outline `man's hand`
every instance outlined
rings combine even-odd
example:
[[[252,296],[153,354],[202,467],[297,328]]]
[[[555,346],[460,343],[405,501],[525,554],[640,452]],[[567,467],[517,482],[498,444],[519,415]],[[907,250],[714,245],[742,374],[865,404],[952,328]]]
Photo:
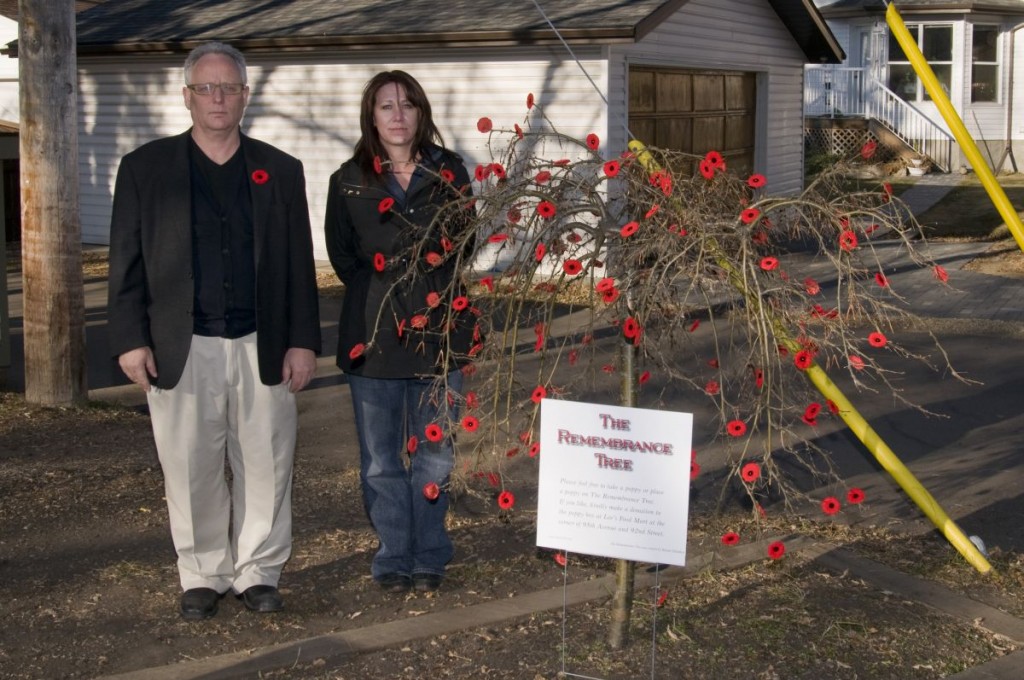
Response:
[[[150,378],[156,378],[158,374],[156,368],[155,361],[152,351],[149,347],[140,347],[121,354],[118,359],[121,369],[130,380],[148,392],[151,388]]]
[[[293,393],[300,391],[310,382],[316,372],[316,359],[315,354],[312,350],[301,348],[289,348],[286,353],[283,364],[282,375],[283,381],[289,383],[289,390]]]

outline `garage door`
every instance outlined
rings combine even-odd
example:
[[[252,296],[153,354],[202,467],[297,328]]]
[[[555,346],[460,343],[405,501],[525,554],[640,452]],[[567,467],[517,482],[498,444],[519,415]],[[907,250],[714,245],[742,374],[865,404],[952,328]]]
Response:
[[[711,150],[717,150],[726,158],[728,170],[741,174],[751,172],[753,167],[756,94],[756,74],[727,71],[703,71],[637,66],[631,66],[629,78],[629,127],[635,137],[648,145],[702,155]]]

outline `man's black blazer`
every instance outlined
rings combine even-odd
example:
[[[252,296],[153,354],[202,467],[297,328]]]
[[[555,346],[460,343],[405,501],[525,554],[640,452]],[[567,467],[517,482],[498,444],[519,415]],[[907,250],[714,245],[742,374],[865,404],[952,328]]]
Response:
[[[160,388],[172,388],[182,376],[192,337],[194,296],[189,151],[190,130],[180,135],[151,141],[123,157],[116,180],[110,234],[109,318],[108,329],[111,350],[115,357],[134,348],[152,347],[159,376],[153,383]],[[290,347],[320,351],[319,314],[311,234],[302,162],[270,145],[243,135],[241,144],[251,191],[256,269],[256,316],[260,379],[266,385],[281,383],[284,354]]]

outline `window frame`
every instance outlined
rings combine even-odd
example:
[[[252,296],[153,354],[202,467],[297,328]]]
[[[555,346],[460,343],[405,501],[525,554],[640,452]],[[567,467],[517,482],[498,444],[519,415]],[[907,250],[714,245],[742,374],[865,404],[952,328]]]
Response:
[[[971,43],[969,71],[969,93],[970,104],[1000,104],[1002,100],[1002,49],[1003,31],[998,23],[969,23],[970,29]],[[979,28],[992,30],[996,36],[994,48],[995,61],[979,61],[975,59],[975,52],[974,48],[976,36],[975,31]],[[994,96],[990,99],[979,100],[975,98],[975,66],[994,67],[993,81],[994,85]]]
[[[887,63],[886,86],[900,97],[909,103],[923,103],[933,101],[926,91],[920,79],[914,70],[909,60],[893,60],[892,47],[897,44],[890,30],[888,37],[889,53]],[[907,29],[915,39],[916,43],[923,53],[926,53],[925,37],[927,29],[946,28],[949,32],[949,60],[928,60],[934,72],[937,66],[945,66],[948,74],[948,82],[942,82],[942,78],[937,71],[936,76],[945,88],[948,97],[951,93],[953,82],[953,68],[955,61],[955,43],[956,35],[954,22],[945,21],[940,22],[919,22],[905,24]],[[893,78],[893,66],[902,67],[900,70],[911,75],[914,86],[914,97],[908,97],[900,88],[894,87]]]

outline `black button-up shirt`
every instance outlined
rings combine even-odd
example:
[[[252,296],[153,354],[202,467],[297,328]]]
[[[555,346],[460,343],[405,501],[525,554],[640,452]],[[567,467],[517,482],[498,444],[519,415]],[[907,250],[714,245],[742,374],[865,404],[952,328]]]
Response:
[[[194,284],[194,333],[203,336],[237,338],[256,331],[255,255],[252,209],[243,153],[241,147],[229,161],[220,166],[209,159],[192,140],[190,147]]]

